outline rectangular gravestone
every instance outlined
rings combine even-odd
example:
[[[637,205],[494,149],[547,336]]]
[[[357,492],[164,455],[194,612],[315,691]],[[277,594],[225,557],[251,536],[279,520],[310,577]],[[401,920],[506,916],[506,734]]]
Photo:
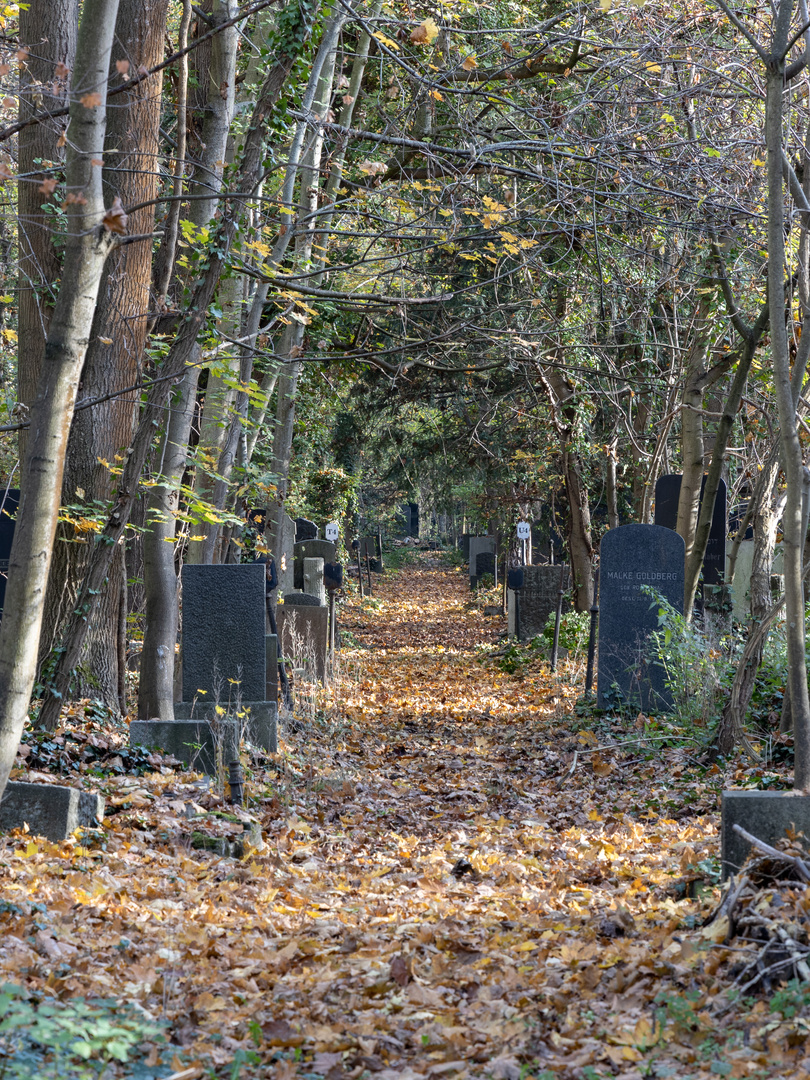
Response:
[[[420,531],[420,518],[419,505],[416,503],[410,503],[410,536],[413,538],[418,539]]]
[[[4,486],[0,486],[0,615],[3,609],[11,548],[13,540],[16,522],[16,515],[19,505],[20,493],[19,489],[10,489],[6,490]]]
[[[519,622],[519,640],[528,641],[542,633],[549,616],[556,612],[560,586],[561,572],[564,576],[564,586],[566,590],[570,584],[570,579],[567,566],[545,565],[523,567],[524,584],[518,594],[512,590],[508,590],[508,636],[516,636]],[[570,601],[564,600],[562,609],[563,613],[571,610]],[[516,616],[519,603],[519,620]]]
[[[210,702],[219,696],[221,704],[226,705],[238,695],[245,702],[264,701],[266,686],[265,627],[265,568],[262,563],[236,565],[184,565],[182,572],[183,628],[182,643],[183,701],[189,702],[198,697],[201,689]],[[239,680],[238,687],[228,680]]]
[[[70,837],[76,829],[98,827],[104,816],[104,799],[100,795],[65,786],[50,784],[36,784],[19,781],[8,781],[0,806],[0,831],[8,831],[28,825],[31,835],[44,837],[52,841],[61,841]]]
[[[743,623],[750,615],[750,589],[753,566],[754,547],[755,543],[753,539],[745,539],[739,544],[733,579],[730,586],[733,618]],[[783,556],[781,544],[775,550],[771,571],[771,575],[781,575],[783,571]]]
[[[665,672],[660,663],[649,655],[649,634],[658,628],[657,608],[654,599],[641,590],[643,586],[651,586],[664,596],[679,613],[683,611],[684,569],[684,543],[679,534],[662,526],[633,524],[610,530],[603,537],[600,547],[600,575],[597,700],[600,708],[607,709],[619,704],[613,697],[615,683],[621,701],[644,711],[665,711],[671,707],[671,697],[665,683]]]
[[[492,554],[494,564],[496,552],[496,538],[492,536],[469,536],[469,573],[471,589],[476,589],[479,579],[478,566],[478,555]]]
[[[313,539],[295,543],[293,551],[294,555],[294,570],[293,585],[294,589],[306,591],[304,587],[304,574],[303,563],[305,558],[320,558],[326,563],[334,563],[336,559],[336,545],[329,541],[318,539]]]
[[[469,550],[471,534],[467,533],[462,533],[459,539],[459,547],[461,551],[463,559],[468,562],[470,553]]]
[[[303,563],[303,591],[310,595],[316,596],[321,604],[326,604],[326,590],[324,580],[324,560],[320,558],[304,558]]]
[[[296,668],[304,670],[306,678],[323,682],[326,674],[329,608],[318,604],[316,598],[303,594],[292,594],[275,610],[282,656]]]
[[[537,520],[531,527],[532,556],[534,561],[539,564],[560,564],[564,559],[564,549],[565,545],[564,538],[554,526]]]
[[[727,532],[727,520],[726,509],[727,491],[725,481],[721,479],[716,496],[709,538],[703,565],[703,582],[707,585],[717,585],[723,582],[725,570],[725,548]],[[676,530],[679,498],[682,478],[680,474],[667,474],[660,477],[656,483],[655,494],[654,524]],[[701,503],[706,481],[704,474],[701,485]]]

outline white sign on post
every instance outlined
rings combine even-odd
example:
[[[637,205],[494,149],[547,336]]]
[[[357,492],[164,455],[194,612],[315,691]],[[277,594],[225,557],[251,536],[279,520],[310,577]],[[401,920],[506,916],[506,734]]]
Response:
[[[333,521],[325,525],[325,534],[326,540],[333,543],[337,542],[339,534],[339,523]]]
[[[518,539],[523,540],[529,539],[531,534],[530,523],[525,521],[521,521],[517,523],[517,535]]]

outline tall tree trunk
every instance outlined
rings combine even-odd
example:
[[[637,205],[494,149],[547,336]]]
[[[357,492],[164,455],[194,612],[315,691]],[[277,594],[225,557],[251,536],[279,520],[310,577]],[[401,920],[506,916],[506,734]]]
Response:
[[[139,718],[173,719],[174,681],[174,657],[178,623],[178,605],[174,543],[176,512],[179,507],[179,490],[185,470],[200,368],[196,361],[189,369],[174,394],[163,437],[161,481],[152,491],[147,502],[144,553],[145,623],[139,696]],[[235,27],[230,27],[214,37],[204,83],[207,90],[201,141],[201,153],[195,164],[188,217],[198,230],[209,225],[216,212],[234,109],[238,33]],[[226,22],[236,13],[236,0],[215,0],[210,6],[212,20]]]
[[[775,546],[777,525],[785,499],[779,495],[779,463],[775,458],[766,466],[767,478],[762,479],[767,488],[754,515],[754,552],[750,586],[750,606],[751,618],[748,640],[727,701],[722,712],[717,735],[717,748],[721,754],[728,755],[744,733],[744,721],[767,640],[767,630],[761,629],[772,606],[770,578]]]
[[[225,205],[221,221],[215,232],[200,278],[191,289],[187,305],[161,371],[161,380],[151,387],[136,431],[127,453],[114,507],[96,545],[64,638],[70,643],[61,656],[49,698],[43,705],[43,709],[66,692],[72,670],[78,659],[88,624],[92,618],[97,595],[109,571],[116,545],[122,536],[136,497],[139,479],[156,434],[163,425],[172,383],[180,382],[195,358],[203,317],[212,300],[238,229],[240,214],[240,197],[253,194],[261,178],[266,121],[281,95],[297,55],[294,51],[285,51],[277,57],[266,77],[245,136],[244,150],[235,186],[237,197],[233,208]],[[301,13],[304,24],[300,39],[305,40],[316,12]]]
[[[56,178],[43,170],[43,162],[59,163],[64,160],[65,150],[60,146],[66,125],[66,118],[57,118],[48,122],[30,124],[20,132],[18,142],[18,172],[26,178],[18,184],[19,270],[18,356],[18,400],[30,408],[37,392],[47,332],[55,298],[55,284],[59,279],[60,259],[54,244],[53,215],[44,209],[55,204],[54,196],[43,189],[43,181]],[[49,0],[23,5],[19,13],[20,44],[31,50],[20,70],[19,120],[24,121],[44,110],[58,110],[66,104],[69,76],[60,73],[73,69],[78,25],[78,0]],[[20,457],[24,456],[27,434],[24,429],[19,435]]]
[[[79,34],[71,89],[70,134],[66,173],[68,203],[63,278],[48,331],[38,392],[31,413],[32,421],[23,469],[24,484],[10,557],[4,617],[0,626],[0,799],[5,789],[29,707],[35,673],[46,588],[61,497],[65,455],[79,380],[88,344],[104,264],[112,246],[111,235],[102,223],[105,216],[100,170],[92,161],[102,158],[106,123],[107,74],[119,0],[85,0]]]
[[[106,265],[81,382],[82,396],[92,398],[117,393],[139,381],[150,304],[151,244],[147,241],[120,246]],[[154,225],[162,77],[155,75],[119,97],[110,117],[105,145],[104,190],[108,204],[118,195],[124,205],[143,205],[130,216],[129,229],[135,235],[151,235]],[[131,441],[139,396],[131,394],[112,398],[75,415],[70,434],[63,487],[63,503],[109,502],[113,492],[113,468]],[[123,567],[116,561],[116,577],[103,592],[85,646],[73,692],[100,697],[107,706],[117,710],[119,678],[117,641]],[[72,608],[92,551],[93,534],[79,534],[66,522],[59,527],[46,599],[40,658],[50,649]],[[162,59],[167,8],[164,0],[120,0],[110,74],[111,86],[122,80],[116,64],[126,62],[133,73],[143,66],[150,68]]]
[[[795,762],[794,787],[802,792],[810,788],[810,700],[807,681],[805,643],[805,611],[802,565],[804,538],[801,534],[803,470],[802,450],[797,431],[796,406],[791,385],[790,358],[786,327],[785,296],[785,247],[783,191],[783,99],[785,75],[785,52],[789,36],[793,11],[793,0],[782,0],[777,10],[769,60],[767,65],[765,139],[767,154],[768,196],[768,281],[772,364],[782,446],[782,462],[786,478],[786,504],[783,519],[783,535],[788,673],[788,690],[790,694],[794,729]]]

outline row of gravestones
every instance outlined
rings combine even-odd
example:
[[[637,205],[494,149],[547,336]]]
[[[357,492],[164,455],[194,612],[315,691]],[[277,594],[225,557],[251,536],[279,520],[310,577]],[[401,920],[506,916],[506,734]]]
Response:
[[[319,528],[311,521],[283,516],[278,541],[278,556],[268,572],[266,563],[187,566],[183,567],[182,698],[174,707],[174,721],[134,721],[129,728],[131,743],[165,749],[188,764],[195,764],[209,774],[216,769],[217,739],[226,738],[226,756],[234,750],[244,727],[253,743],[274,754],[277,750],[278,696],[278,666],[280,654],[312,680],[325,681],[333,610],[326,597],[342,583],[342,568],[337,562],[337,543],[319,538]],[[383,566],[378,538],[362,537],[358,545],[361,559],[370,558],[372,570]],[[258,529],[266,527],[266,511],[250,510],[251,523]],[[222,707],[226,716],[238,719],[219,720]]]
[[[684,573],[684,542],[675,531],[681,482],[680,475],[665,475],[656,484],[655,525],[625,525],[607,532],[600,546],[600,596],[598,690],[599,707],[609,707],[621,701],[634,704],[643,709],[668,709],[671,703],[662,666],[651,659],[646,645],[650,635],[658,626],[657,606],[651,589],[665,597],[679,613],[683,611]],[[540,565],[523,568],[521,589],[509,591],[509,634],[526,641],[542,633],[549,616],[555,611],[567,567]],[[726,484],[721,480],[716,499],[703,570],[704,583],[712,586],[722,582],[725,570],[726,514]],[[470,586],[476,587],[483,572],[494,573],[496,544],[495,537],[468,537]],[[744,597],[750,583],[751,540],[743,540],[739,554],[733,594],[735,613],[740,618],[744,611]]]

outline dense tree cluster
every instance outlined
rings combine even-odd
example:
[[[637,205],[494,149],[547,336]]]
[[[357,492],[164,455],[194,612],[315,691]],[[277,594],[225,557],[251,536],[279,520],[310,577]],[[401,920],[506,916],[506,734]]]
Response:
[[[403,499],[416,498],[454,533],[469,525],[510,532],[518,518],[549,515],[565,530],[578,608],[592,603],[594,554],[601,532],[623,521],[651,522],[654,481],[665,472],[683,473],[678,523],[687,551],[686,611],[692,607],[708,536],[713,490],[725,478],[734,504],[746,503],[756,542],[751,617],[761,621],[772,606],[768,578],[780,519],[784,546],[791,699],[798,742],[810,738],[804,651],[802,468],[807,429],[803,386],[810,336],[801,332],[809,304],[808,19],[804,0],[744,11],[694,0],[669,11],[641,2],[422,5],[396,0],[254,0],[32,0],[3,14],[0,172],[5,208],[0,243],[5,476],[23,491],[0,639],[0,788],[4,784],[33,692],[43,700],[37,723],[53,727],[65,697],[89,691],[124,712],[123,661],[128,617],[145,630],[140,705],[141,715],[171,717],[179,566],[243,558],[245,507],[270,505],[267,547],[274,549],[282,511],[364,513],[383,521]],[[741,725],[745,692],[723,722],[727,741]]]

